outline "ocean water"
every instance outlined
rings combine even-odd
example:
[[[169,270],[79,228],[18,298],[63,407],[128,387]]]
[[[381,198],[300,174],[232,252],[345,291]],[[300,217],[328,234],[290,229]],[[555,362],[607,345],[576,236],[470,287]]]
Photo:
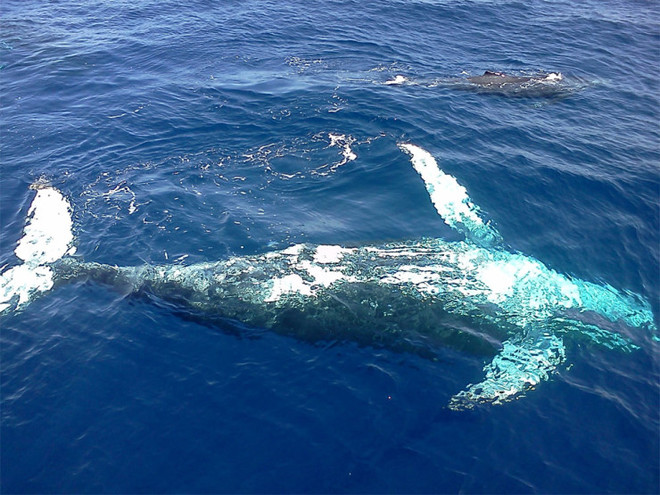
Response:
[[[398,144],[413,143],[432,153],[443,171],[457,178],[513,251],[533,256],[560,273],[638,293],[651,303],[657,326],[660,312],[660,132],[659,119],[660,13],[654,1],[307,1],[105,1],[47,2],[6,0],[0,3],[0,267],[13,266],[36,183],[49,183],[72,203],[76,257],[117,265],[197,263],[268,252],[302,242],[353,245],[430,237],[461,239],[436,213],[422,182]],[[660,491],[660,364],[658,343],[643,335],[641,349],[629,354],[582,342],[567,342],[567,363],[519,401],[458,412],[446,408],[451,396],[481,378],[488,356],[439,347],[436,359],[334,339],[314,344],[261,329],[207,325],[154,298],[134,296],[84,280],[53,290],[0,320],[0,491],[7,493],[655,493]],[[488,70],[524,76],[561,72],[563,80],[549,92],[471,87],[466,78]]]

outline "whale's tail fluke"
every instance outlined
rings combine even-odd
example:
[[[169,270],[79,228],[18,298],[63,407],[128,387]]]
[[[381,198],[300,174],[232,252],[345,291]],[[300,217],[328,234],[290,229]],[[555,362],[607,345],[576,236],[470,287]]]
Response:
[[[14,251],[16,257],[22,262],[0,273],[0,314],[22,308],[38,293],[47,291],[53,287],[53,271],[50,265],[64,256],[74,254],[72,220],[71,215],[72,211],[70,203],[59,191],[52,187],[38,184],[32,186],[37,192],[28,211],[27,223]]]

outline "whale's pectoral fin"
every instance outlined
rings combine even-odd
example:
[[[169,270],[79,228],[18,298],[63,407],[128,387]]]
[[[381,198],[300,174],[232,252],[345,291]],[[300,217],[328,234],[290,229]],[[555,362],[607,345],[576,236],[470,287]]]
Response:
[[[541,380],[547,380],[550,374],[558,366],[565,361],[565,348],[562,340],[553,334],[544,332],[532,332],[523,337],[515,337],[504,342],[501,352],[488,364],[484,368],[486,376],[482,382],[470,385],[464,390],[453,396],[448,405],[449,409],[458,410],[472,409],[476,404],[501,404],[515,399],[528,390],[534,388]]]
[[[467,239],[482,247],[490,247],[499,245],[502,241],[500,234],[489,222],[483,220],[479,207],[472,202],[465,188],[454,177],[443,172],[432,155],[428,151],[408,143],[403,143],[398,146],[411,156],[413,166],[423,179],[431,200],[440,216],[442,217],[446,224],[464,234]]]

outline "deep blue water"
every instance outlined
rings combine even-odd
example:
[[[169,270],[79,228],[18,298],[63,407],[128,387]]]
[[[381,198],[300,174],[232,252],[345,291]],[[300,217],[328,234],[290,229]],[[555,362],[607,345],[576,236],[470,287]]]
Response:
[[[511,249],[533,256],[560,272],[639,293],[651,301],[657,323],[660,312],[660,130],[659,121],[660,13],[654,1],[336,1],[46,2],[5,0],[0,5],[0,211],[1,231],[0,266],[17,263],[13,251],[22,231],[36,180],[48,181],[72,201],[77,252],[85,260],[123,265],[212,261],[243,253],[260,253],[302,242],[352,244],[435,236],[459,239],[438,217],[419,178],[396,143],[412,142],[432,152],[444,170],[458,179],[497,227]],[[440,348],[438,361],[339,341],[317,346],[253,328],[238,336],[182,318],[168,307],[89,283],[77,283],[55,290],[1,321],[1,492],[6,493],[329,493],[657,493],[660,489],[660,364],[657,342],[628,355],[585,343],[569,344],[567,364],[521,401],[459,413],[445,409],[450,396],[480,377],[487,358]],[[524,74],[558,71],[580,87],[563,98],[512,97],[459,90],[437,82],[487,70]],[[342,146],[331,146],[330,134],[345,136],[357,158],[342,164]],[[398,74],[416,84],[384,85]]]

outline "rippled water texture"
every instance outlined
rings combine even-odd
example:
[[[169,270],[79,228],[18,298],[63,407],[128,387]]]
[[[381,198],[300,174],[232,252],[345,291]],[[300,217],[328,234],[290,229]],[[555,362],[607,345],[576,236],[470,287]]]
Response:
[[[0,272],[20,262],[15,252],[37,184],[51,184],[72,204],[75,251],[80,260],[117,265],[190,264],[265,253],[303,242],[351,246],[438,237],[455,242],[464,237],[441,219],[401,143],[428,149],[445,173],[457,179],[509,249],[537,259],[559,273],[638,294],[651,303],[656,326],[660,312],[659,118],[660,14],[652,2],[439,1],[321,2],[260,1],[186,2],[46,2],[6,0],[0,3]],[[634,335],[641,348],[633,353],[612,351],[581,340],[566,341],[566,364],[519,401],[458,412],[445,408],[453,394],[480,380],[492,354],[439,346],[435,358],[342,340],[311,343],[230,321],[209,323],[169,302],[80,281],[51,291],[19,311],[0,318],[1,490],[5,493],[376,493],[657,493],[660,489],[660,395],[657,341]],[[489,70],[525,77],[562,73],[552,92],[471,87],[468,79]]]

